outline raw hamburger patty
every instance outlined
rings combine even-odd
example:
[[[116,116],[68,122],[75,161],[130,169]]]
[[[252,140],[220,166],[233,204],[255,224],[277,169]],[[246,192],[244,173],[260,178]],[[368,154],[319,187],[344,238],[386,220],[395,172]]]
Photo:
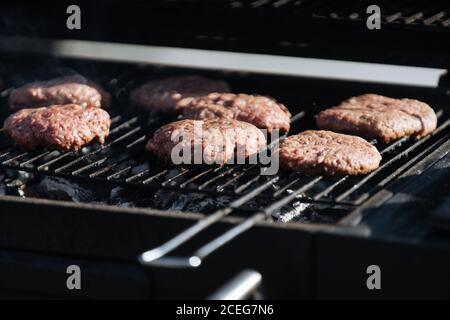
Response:
[[[203,159],[202,163],[210,164],[214,163],[219,164],[223,164],[237,156],[243,159],[257,153],[266,146],[266,139],[262,132],[257,128],[251,124],[235,120],[225,119],[213,119],[211,120],[182,120],[171,123],[162,127],[157,130],[147,144],[146,149],[154,153],[162,159],[171,161],[171,154],[174,147],[178,145],[174,153],[179,156],[181,148],[190,151],[187,155],[183,153],[187,160],[181,163],[187,164],[191,164],[195,162],[194,153],[197,154],[196,159]],[[176,164],[181,164],[178,162],[172,160]]]
[[[299,134],[287,137],[279,146],[279,158],[281,167],[291,170],[298,171],[306,174],[317,175],[323,174],[328,175],[343,174],[356,175],[370,172],[378,168],[381,158],[380,154],[375,147],[365,140],[359,137],[341,134],[328,131],[321,131],[310,130]]]
[[[195,97],[205,95],[212,92],[229,92],[230,88],[226,82],[208,79],[200,76],[175,76],[159,80],[155,80],[145,83],[132,91],[130,95],[131,103],[149,111],[168,112],[168,113],[173,112],[176,104],[180,99],[187,97]]]
[[[211,93],[210,95],[194,98],[187,98],[180,100],[176,107],[181,109],[184,118],[193,119],[206,119],[219,118],[234,119],[251,123],[259,128],[266,129],[270,132],[275,129],[279,129],[286,132],[290,130],[290,121],[291,115],[287,108],[282,104],[269,97],[243,94],[221,93]]]
[[[374,94],[366,94],[359,96],[350,98],[339,105],[323,111],[316,116],[316,122],[319,129],[329,130],[359,135],[366,137],[379,139],[385,142],[389,142],[400,138],[406,136],[412,135],[417,138],[425,136],[435,130],[437,123],[437,118],[432,108],[427,104],[417,100],[411,99],[395,99]]]
[[[11,111],[16,111],[23,108],[45,107],[52,105],[75,104],[85,107],[95,107],[108,106],[111,98],[110,95],[98,86],[79,75],[56,78],[48,81],[33,82],[12,90],[9,96],[9,106]]]
[[[39,146],[54,148],[61,150],[78,150],[86,144],[90,142],[95,138],[102,144],[109,133],[109,129],[111,121],[108,113],[101,108],[91,107],[84,107],[73,104],[66,105],[56,105],[47,107],[20,110],[8,117],[4,124],[4,132],[11,138],[15,145],[28,150],[33,149]]]

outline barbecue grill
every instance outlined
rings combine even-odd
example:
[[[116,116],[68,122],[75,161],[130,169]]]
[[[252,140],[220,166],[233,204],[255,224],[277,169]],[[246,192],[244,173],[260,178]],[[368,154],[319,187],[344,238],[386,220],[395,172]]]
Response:
[[[78,72],[102,84],[114,97],[110,112],[112,120],[110,135],[103,146],[93,143],[77,152],[62,152],[46,149],[25,152],[14,147],[4,136],[0,135],[0,171],[3,193],[0,197],[0,292],[5,296],[113,298],[206,298],[237,274],[239,275],[211,297],[320,298],[366,297],[373,298],[420,297],[449,297],[447,269],[450,265],[448,198],[450,194],[449,94],[448,75],[443,75],[437,88],[219,70],[205,70],[56,56],[47,39],[77,39],[336,59],[422,66],[449,69],[450,7],[444,2],[380,1],[382,29],[371,31],[365,27],[367,0],[357,4],[346,1],[259,1],[167,1],[141,2],[103,1],[96,5],[83,2],[79,4],[87,18],[81,30],[70,31],[65,28],[65,3],[58,4],[53,11],[42,5],[6,5],[2,10],[0,28],[5,34],[39,38],[40,50],[23,46],[18,54],[10,37],[3,36],[0,70],[4,88],[1,93],[2,122],[7,114],[6,99],[11,88],[35,80]],[[149,79],[183,74],[198,74],[228,82],[234,91],[269,95],[286,104],[293,115],[290,135],[314,128],[314,115],[320,110],[354,95],[373,92],[389,96],[417,98],[431,104],[438,116],[438,127],[431,135],[419,140],[407,137],[388,144],[371,140],[383,156],[380,167],[368,175],[328,177],[281,171],[275,175],[264,175],[265,165],[169,166],[143,150],[147,139],[160,125],[173,121],[175,117],[144,113],[129,105],[128,94],[134,88]],[[79,265],[83,271],[83,290],[69,291],[65,285],[67,265]],[[379,265],[382,271],[382,290],[367,290],[367,266]]]

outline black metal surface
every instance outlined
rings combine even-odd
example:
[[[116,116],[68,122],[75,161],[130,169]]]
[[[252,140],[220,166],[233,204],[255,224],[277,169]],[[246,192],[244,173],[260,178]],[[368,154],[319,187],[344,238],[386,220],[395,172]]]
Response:
[[[383,205],[384,216],[378,216],[380,209],[373,205],[366,208],[364,218],[359,222],[370,227],[372,238],[394,238],[402,242],[419,244],[431,247],[449,249],[449,234],[445,229],[448,225],[445,213],[449,211],[446,206],[450,187],[450,153],[448,149],[450,144],[448,140],[441,148],[441,158],[434,162],[426,172],[412,168],[409,175],[416,178],[412,183],[402,186],[397,194],[392,194]],[[401,184],[401,178],[396,184]]]
[[[322,234],[317,237],[317,258],[316,263],[318,267],[317,288],[317,299],[450,299],[449,290],[450,280],[448,273],[450,262],[448,250],[426,247],[413,243],[390,241],[340,235]],[[367,268],[373,265],[378,266],[380,269],[381,289],[368,290],[367,282],[373,271],[368,273]]]
[[[437,228],[441,228],[446,230],[450,230],[450,197],[445,197],[440,205],[431,212],[431,219],[433,223],[433,225]]]
[[[72,299],[145,299],[150,297],[150,287],[149,280],[144,271],[133,265],[114,261],[92,261],[76,258],[58,257],[26,252],[1,249],[0,254],[0,297],[10,298],[16,295],[22,298],[41,299],[57,298]],[[68,290],[64,285],[64,275],[70,265],[79,267],[82,272],[82,281],[81,290]]]
[[[400,298],[425,299],[449,299],[450,278],[447,271],[450,264],[450,235],[447,228],[448,196],[450,189],[450,141],[446,141],[443,145],[427,156],[421,164],[410,169],[400,176],[394,183],[353,213],[348,219],[354,222],[354,227],[336,232],[322,232],[317,235],[315,244],[317,249],[316,262],[318,268],[317,289],[317,298],[338,297],[342,299],[396,299]],[[367,274],[367,268],[373,264],[380,268],[381,290],[369,290],[366,284],[368,278],[373,272]]]

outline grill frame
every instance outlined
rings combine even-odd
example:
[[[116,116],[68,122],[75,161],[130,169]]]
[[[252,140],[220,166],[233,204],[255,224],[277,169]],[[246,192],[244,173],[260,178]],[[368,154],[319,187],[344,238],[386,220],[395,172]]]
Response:
[[[222,248],[218,254],[211,255],[199,270],[165,270],[157,267],[147,271],[150,290],[145,297],[159,298],[194,297],[205,297],[229,278],[244,268],[253,268],[262,272],[264,276],[264,285],[267,291],[267,298],[310,298],[316,295],[316,239],[328,238],[340,234],[349,239],[357,238],[363,240],[370,238],[370,232],[358,223],[368,214],[370,206],[380,206],[410,181],[415,181],[411,171],[425,171],[444,154],[437,152],[424,158],[412,168],[402,173],[389,188],[379,191],[371,200],[354,210],[337,225],[289,223],[285,224],[259,221],[236,241],[232,241]],[[37,199],[24,199],[8,196],[0,196],[0,246],[5,249],[16,250],[61,257],[69,264],[80,259],[91,262],[97,260],[124,263],[135,266],[137,256],[145,250],[155,247],[205,216],[189,212],[162,211],[145,208],[119,208],[112,206]],[[244,222],[244,217],[231,215],[223,218],[206,231],[198,240],[202,242]],[[436,101],[449,97],[438,89],[424,88],[413,88],[416,94],[429,97],[425,100],[436,106]],[[410,91],[412,87],[370,84],[375,91],[394,96]],[[331,81],[347,87],[355,84],[347,81]],[[71,67],[77,70],[77,64],[69,58],[65,63],[74,63]],[[228,269],[224,271],[223,264],[230,261]],[[280,76],[293,81],[299,78]],[[186,250],[199,243],[195,240]],[[345,89],[342,94],[346,98],[349,94]],[[193,288],[188,293],[182,288]],[[273,82],[280,80],[274,75]],[[282,258],[285,264],[277,263]],[[257,255],[248,255],[253,251]],[[194,70],[183,70],[190,73]]]
[[[200,16],[208,10],[186,12],[175,7],[161,12],[157,10],[137,10],[134,1],[131,11],[116,9],[108,16],[104,7],[93,16],[83,30],[76,32],[64,30],[61,12],[65,12],[66,3],[59,1],[49,11],[44,2],[37,3],[38,9],[15,16],[14,28],[18,26],[18,21],[25,21],[25,30],[0,28],[0,33],[44,36],[54,38],[90,39],[136,43],[294,55],[310,57],[336,58],[353,61],[360,60],[448,68],[450,62],[445,54],[449,47],[435,46],[442,36],[432,27],[422,28],[416,25],[405,26],[398,24],[382,25],[387,29],[367,37],[367,30],[360,30],[361,22],[338,19],[299,17],[298,24],[277,22],[289,20],[281,13],[276,15],[270,28],[261,28],[261,20],[265,23],[266,13],[273,14],[272,8],[263,8],[249,24],[248,16],[234,16],[231,36],[247,30],[242,26],[255,25],[253,29],[239,39],[228,38],[215,31],[214,26],[228,25],[229,15],[219,19],[221,12],[209,16],[198,26],[190,17]],[[382,263],[386,252],[392,255],[394,263],[409,256],[403,252],[420,253],[415,246],[401,247],[393,246],[394,238],[380,242],[370,239],[370,232],[358,223],[373,210],[402,190],[402,186],[414,181],[414,175],[427,169],[444,154],[438,152],[426,156],[412,168],[404,172],[389,187],[382,190],[335,225],[277,224],[260,221],[238,241],[230,243],[204,265],[201,272],[172,272],[155,268],[145,271],[141,279],[149,279],[146,296],[163,298],[186,297],[181,287],[192,288],[188,298],[203,297],[211,292],[237,271],[250,267],[262,272],[268,298],[289,298],[342,297],[342,285],[350,291],[355,290],[344,283],[335,291],[329,289],[336,279],[317,276],[321,274],[332,275],[339,273],[342,279],[350,279],[363,270],[367,264],[358,265],[361,256],[366,257],[368,262],[373,263],[372,250],[378,253],[377,258]],[[138,274],[134,258],[142,251],[157,245],[199,219],[201,215],[185,212],[162,212],[150,209],[128,208],[89,204],[75,204],[70,202],[0,196],[0,245],[2,249],[28,251],[18,260],[32,261],[28,256],[30,252],[37,253],[36,261],[43,262],[42,254],[55,255],[63,259],[62,264],[87,264],[95,267],[98,260],[125,263],[134,267],[127,272]],[[155,26],[174,14],[181,19],[169,20],[175,26],[157,38],[142,34],[141,30],[152,30],[151,23]],[[244,221],[241,216],[230,216],[224,218],[202,238],[206,238]],[[442,274],[449,263],[448,252],[440,253],[426,249],[425,260],[441,266]],[[0,259],[0,274],[11,279],[26,279],[32,271],[21,274],[5,272],[5,259]],[[416,43],[423,43],[422,50],[428,51],[427,58],[414,52]],[[141,13],[147,15],[149,11],[156,13],[156,20],[136,17]],[[418,271],[429,270],[431,274],[437,273],[435,267],[419,265]],[[183,36],[185,42],[181,42],[180,27],[187,29],[192,25],[196,25]],[[126,32],[110,21],[123,21],[122,25],[130,26]],[[47,28],[42,29],[42,23],[33,23],[35,16],[41,16]],[[59,277],[65,271],[57,269],[53,283],[59,284]],[[354,34],[354,38],[346,42],[338,34]],[[19,290],[31,290],[30,284],[20,287],[9,284]],[[433,295],[448,296],[447,287]],[[96,297],[87,287],[83,289],[86,296]],[[315,31],[311,36],[302,32],[302,28]],[[353,296],[360,298],[369,292],[365,290]],[[103,1],[102,5],[119,3],[123,1]],[[339,255],[338,259],[329,253],[331,247]],[[37,27],[27,31],[27,23]],[[10,255],[6,255],[7,263],[14,259]],[[126,19],[126,12],[131,12],[131,19]],[[98,34],[92,34],[93,24]],[[366,54],[361,54],[362,48],[367,48]],[[41,279],[42,272],[33,277]],[[112,264],[101,268],[114,268]],[[280,6],[280,10],[291,11]],[[251,43],[253,33],[257,35]],[[200,291],[193,296],[194,289]],[[36,292],[44,289],[35,287]],[[352,284],[360,284],[359,279]],[[282,258],[285,264],[278,263]],[[190,19],[190,24],[183,17]]]

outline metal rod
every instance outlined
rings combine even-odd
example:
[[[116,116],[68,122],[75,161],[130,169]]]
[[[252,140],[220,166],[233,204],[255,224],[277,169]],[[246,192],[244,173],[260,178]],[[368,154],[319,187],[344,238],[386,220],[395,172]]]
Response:
[[[445,10],[440,12],[428,18],[424,19],[424,21],[423,21],[425,25],[430,25],[442,19],[446,14]]]
[[[141,130],[141,126],[138,126],[129,131],[117,138],[105,144],[101,147],[94,150],[74,160],[67,163],[60,167],[55,169],[55,172],[60,172],[64,170],[73,166],[73,165],[98,153],[102,150],[106,148],[110,147],[114,144],[115,144],[132,135]]]
[[[228,230],[228,231],[217,237],[194,252],[194,254],[188,259],[193,259],[200,265],[206,257],[220,248],[243,233],[248,230],[258,222],[262,221],[266,218],[266,213],[257,213],[252,216],[248,218],[243,222]]]
[[[243,300],[252,297],[262,282],[262,275],[258,272],[254,270],[243,270],[207,298],[209,300]]]

